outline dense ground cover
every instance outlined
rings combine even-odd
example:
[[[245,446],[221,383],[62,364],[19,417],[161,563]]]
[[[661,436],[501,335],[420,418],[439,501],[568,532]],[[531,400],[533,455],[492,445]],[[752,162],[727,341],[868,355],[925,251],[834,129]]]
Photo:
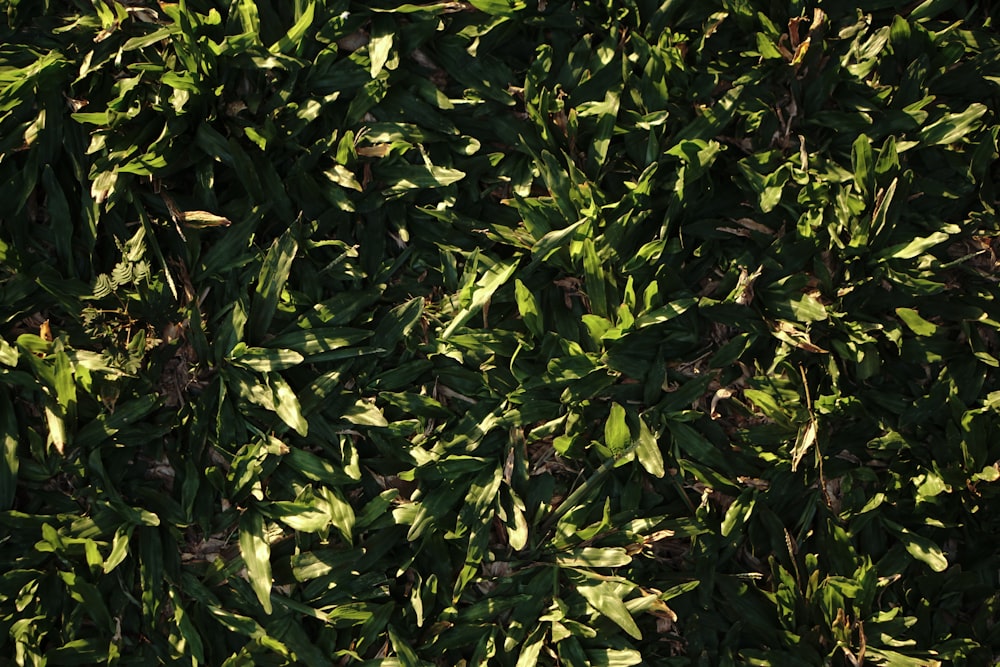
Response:
[[[504,0],[402,4],[396,0],[181,0],[177,3],[5,0],[0,44],[0,664],[619,665],[992,665],[1000,656],[1000,373],[996,197],[1000,41],[988,5],[952,1],[848,3]]]

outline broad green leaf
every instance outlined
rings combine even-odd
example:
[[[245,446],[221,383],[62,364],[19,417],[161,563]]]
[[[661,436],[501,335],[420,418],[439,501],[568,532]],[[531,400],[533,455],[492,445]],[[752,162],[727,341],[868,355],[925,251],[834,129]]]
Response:
[[[674,442],[679,447],[681,451],[695,461],[711,466],[713,470],[724,475],[729,473],[731,467],[722,452],[698,430],[682,422],[671,421],[667,425]]]
[[[543,322],[543,320],[538,302],[533,293],[518,278],[515,282],[515,298],[519,312],[529,332],[538,339],[542,338],[545,332]]]
[[[388,423],[380,409],[375,405],[365,400],[359,399],[355,404],[344,412],[344,418],[354,424],[381,427],[388,426]]]
[[[416,416],[432,418],[449,418],[454,414],[441,403],[429,397],[409,392],[380,392],[379,397],[390,404]],[[388,425],[384,423],[378,425]]]
[[[658,440],[648,426],[643,418],[639,416],[639,435],[636,448],[636,455],[643,468],[654,477],[661,478],[665,475],[664,463]]]
[[[636,327],[641,328],[662,323],[670,320],[684,313],[691,307],[698,303],[698,299],[694,298],[682,298],[671,302],[665,306],[645,313],[636,318]]]
[[[336,527],[348,544],[353,544],[353,532],[356,521],[356,517],[353,509],[339,491],[324,486],[320,491],[319,495],[328,504],[331,523]]]
[[[603,102],[582,103],[577,109],[579,116],[593,115],[597,116],[597,127],[589,151],[593,164],[599,167],[605,164],[620,108],[620,98],[621,92],[620,88],[616,90],[607,90]]]
[[[630,667],[643,664],[643,657],[639,650],[632,649],[587,649],[586,654],[589,660],[588,667]]]
[[[45,656],[46,662],[41,664],[86,665],[92,665],[104,663],[109,659],[108,643],[92,638],[83,638],[69,641],[62,645],[48,650]]]
[[[525,516],[523,502],[516,496],[514,491],[510,489],[510,493],[513,499],[513,506],[512,510],[508,512],[508,542],[511,548],[517,551],[522,551],[527,545],[530,532],[528,523]]]
[[[272,393],[276,414],[289,426],[302,436],[306,436],[308,432],[308,424],[303,416],[298,398],[288,383],[278,373],[268,373],[265,378]]]
[[[19,467],[18,448],[18,432],[16,418],[11,404],[6,395],[0,394],[0,511],[11,510],[16,492]]]
[[[535,667],[538,663],[538,659],[544,644],[545,633],[540,626],[532,632],[520,647],[517,661],[514,667]]]
[[[234,4],[235,13],[242,24],[243,32],[255,36],[260,34],[260,21],[256,5],[252,0],[237,0]]]
[[[345,188],[355,190],[359,192],[364,191],[361,185],[357,180],[355,174],[344,166],[336,163],[331,169],[323,172],[324,176],[331,181]]]
[[[619,547],[596,548],[592,547],[575,549],[571,552],[557,555],[556,562],[562,567],[593,567],[610,568],[627,566],[632,560],[625,548]]]
[[[935,232],[926,237],[919,237],[909,242],[896,245],[886,249],[879,256],[894,259],[912,259],[919,256],[931,248],[951,238],[947,233],[941,232]]]
[[[920,133],[919,137],[922,143],[934,145],[939,144],[950,144],[958,141],[979,126],[977,122],[986,112],[988,107],[978,102],[970,104],[963,112],[947,114],[942,118],[924,128]]]
[[[642,639],[642,634],[618,593],[618,586],[610,582],[588,580],[578,585],[577,590],[592,607],[615,623],[631,636],[636,639]]]
[[[69,441],[69,434],[64,416],[63,411],[59,406],[50,400],[46,404],[43,408],[46,423],[48,431],[48,444],[52,445],[60,455],[64,453],[65,446]]]
[[[907,655],[898,651],[885,648],[873,647],[866,647],[866,655],[870,655],[881,664],[890,665],[893,667],[941,667],[943,663],[939,660],[923,656],[917,656]],[[943,4],[938,0],[928,0],[923,4]]]
[[[296,53],[300,50],[304,38],[307,34],[314,20],[315,6],[315,2],[310,1],[305,4],[305,8],[301,15],[293,26],[289,29],[285,35],[271,46],[268,50],[273,54],[291,54]]]
[[[75,574],[63,571],[58,574],[73,597],[81,600],[87,613],[96,623],[98,627],[110,632],[114,626],[114,622],[101,594],[96,587]]]
[[[527,5],[526,0],[470,0],[470,4],[477,9],[485,13],[492,15],[512,16],[517,12],[524,9]]]
[[[798,294],[786,301],[786,307],[791,311],[796,322],[814,322],[826,320],[828,315],[825,307],[819,299],[809,294]]]
[[[910,555],[929,566],[934,572],[944,572],[948,567],[948,561],[941,549],[931,540],[915,533],[882,516],[882,523],[893,532],[903,544]]]
[[[340,468],[336,467],[326,460],[306,450],[293,446],[288,453],[282,459],[282,463],[291,467],[307,479],[335,486],[349,484],[355,481]]]
[[[119,527],[116,532],[112,541],[112,549],[108,556],[104,561],[103,566],[103,570],[105,574],[109,573],[124,561],[128,554],[128,549],[132,533],[132,525],[127,528]]]
[[[414,13],[422,13],[437,14],[451,12],[465,11],[466,7],[461,2],[453,1],[443,2],[423,4],[417,4],[405,3],[389,8],[378,8],[372,7],[369,11],[384,13],[399,13],[403,14]]]
[[[606,285],[607,279],[593,240],[588,238],[582,240],[583,252],[583,262],[585,278],[585,286],[592,312],[598,316],[606,318],[609,314]]]
[[[517,261],[511,260],[494,264],[472,287],[472,293],[471,302],[454,316],[449,324],[441,334],[441,339],[446,339],[454,333],[456,329],[462,326],[486,305],[494,294],[514,273],[517,267]]]
[[[908,19],[912,21],[925,21],[934,17],[945,11],[952,9],[954,6],[954,0],[925,0],[909,12]]]
[[[249,509],[243,512],[239,522],[239,544],[251,586],[260,602],[266,614],[271,614],[272,609],[271,598],[272,579],[270,558],[271,550],[265,531],[265,527],[262,514],[253,509]]]
[[[174,621],[180,633],[180,640],[175,648],[180,655],[189,655],[198,663],[205,663],[204,643],[191,616],[187,613],[182,603],[181,595],[171,586],[169,592],[172,606],[174,610]]]
[[[866,198],[871,197],[874,185],[875,173],[872,148],[870,139],[866,135],[862,134],[857,137],[852,146],[852,163],[854,174],[854,182],[860,193]]]
[[[400,193],[413,190],[444,187],[457,182],[465,177],[465,172],[457,169],[440,166],[398,164],[390,166],[380,166],[378,173],[382,181],[387,185],[386,193]]]
[[[934,334],[937,330],[937,326],[921,317],[915,309],[899,307],[894,310],[898,316],[909,329],[919,336],[929,336]]]
[[[897,145],[896,138],[890,134],[885,141],[879,152],[878,160],[875,165],[875,173],[880,176],[885,175],[891,175],[895,173],[899,170],[900,166],[898,154],[896,146]]]
[[[12,345],[2,338],[0,338],[0,363],[10,367],[14,367],[17,365],[19,352],[16,347]]]
[[[587,221],[586,219],[581,219],[561,229],[551,231],[545,234],[532,246],[531,251],[533,259],[531,264],[535,264],[544,261],[556,250],[567,245],[573,237],[577,229]]]
[[[425,663],[421,661],[417,654],[404,637],[397,632],[391,624],[387,628],[390,642],[393,650],[399,661],[399,667],[422,667]]]
[[[878,204],[872,216],[872,234],[876,236],[884,232],[888,218],[889,208],[892,204],[896,190],[898,179],[894,178],[889,185],[884,191],[880,190],[877,198]]]
[[[396,26],[395,22],[386,20],[380,16],[373,21],[373,30],[369,39],[368,50],[370,62],[370,78],[375,79],[387,64],[394,44],[394,34],[393,30]]]
[[[240,343],[231,353],[233,363],[237,365],[254,371],[265,372],[283,370],[299,364],[305,359],[300,353],[292,350],[255,347],[247,347],[244,343]]]
[[[282,236],[275,240],[265,256],[251,305],[249,323],[250,327],[249,336],[252,341],[261,341],[269,327],[277,309],[278,301],[288,279],[295,256],[298,249],[298,244],[292,235],[291,230],[287,230]]]
[[[412,329],[420,320],[423,315],[424,298],[419,297],[414,298],[398,305],[387,314],[383,315],[374,331],[371,342],[375,347],[389,350],[395,347]]]
[[[612,403],[608,419],[605,423],[605,443],[610,450],[617,456],[623,454],[628,448],[632,441],[629,428],[626,422],[626,411],[619,403]]]
[[[752,402],[766,417],[779,423],[786,424],[791,422],[789,416],[781,406],[772,394],[762,390],[752,389],[745,389],[744,394],[745,398]]]
[[[277,501],[267,508],[268,514],[297,531],[311,533],[315,533],[325,530],[330,524],[331,520],[330,513],[323,508],[301,502],[283,501]]]
[[[137,560],[139,567],[139,577],[141,588],[141,605],[142,615],[146,623],[154,623],[159,617],[164,601],[164,549],[163,540],[159,528],[152,526],[141,526],[137,528],[138,540]]]
[[[721,536],[726,537],[732,534],[733,530],[747,521],[752,513],[756,502],[756,493],[754,489],[745,489],[733,502],[727,510],[721,525]]]

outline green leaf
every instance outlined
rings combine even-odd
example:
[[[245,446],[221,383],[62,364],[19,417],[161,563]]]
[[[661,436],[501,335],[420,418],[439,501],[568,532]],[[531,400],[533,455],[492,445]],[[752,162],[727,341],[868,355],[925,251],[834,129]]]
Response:
[[[329,462],[303,449],[293,447],[282,459],[283,464],[287,464],[307,479],[335,486],[351,483],[355,481],[340,468],[336,467]]]
[[[13,412],[13,407],[6,395],[0,394],[0,511],[6,511],[12,508],[16,492],[19,467],[18,448],[18,432],[16,418]]]
[[[339,491],[324,486],[320,491],[320,497],[328,504],[331,523],[336,527],[348,544],[353,544],[353,532],[356,521],[355,513],[352,507],[344,498]]]
[[[645,420],[639,417],[639,435],[635,452],[639,462],[648,473],[658,478],[664,477],[665,473],[664,462],[658,441],[656,437],[646,424]]]
[[[635,665],[643,664],[643,659],[642,655],[638,650],[632,649],[587,649],[586,654],[589,660],[588,667],[631,667]]]
[[[872,216],[872,224],[871,226],[873,235],[877,235],[882,234],[885,229],[887,221],[891,219],[888,215],[896,190],[898,179],[894,178],[885,190],[880,190],[877,198],[878,204]]]
[[[636,639],[642,639],[642,634],[622,600],[619,593],[619,587],[615,584],[610,582],[586,580],[578,585],[577,590],[592,607],[615,623],[631,636]]]
[[[294,25],[289,29],[285,35],[271,46],[268,50],[273,54],[291,54],[296,53],[301,49],[303,38],[307,35],[314,20],[315,8],[315,2],[307,2],[304,10]]]
[[[278,501],[271,504],[267,509],[270,516],[279,520],[294,530],[302,532],[313,533],[321,532],[329,526],[331,521],[330,513],[324,508],[314,506],[303,502]]]
[[[921,142],[929,145],[950,144],[958,141],[979,126],[977,122],[987,111],[987,106],[977,102],[969,105],[967,109],[959,113],[947,114],[937,121],[923,128],[919,135]]]
[[[68,431],[63,411],[60,407],[49,398],[43,408],[43,413],[45,418],[47,429],[47,442],[54,447],[59,454],[63,454],[70,437],[70,432]]]
[[[586,548],[575,549],[569,553],[556,555],[556,562],[562,567],[598,567],[605,568],[624,567],[631,563],[632,559],[628,554],[625,548],[619,547],[608,547],[604,548],[584,547]]]
[[[470,4],[477,9],[483,12],[491,15],[512,16],[517,12],[523,10],[527,5],[525,0],[470,0]]]
[[[514,274],[518,264],[516,260],[496,262],[472,287],[472,292],[470,304],[462,309],[454,316],[449,324],[442,333],[440,337],[445,340],[454,333],[456,329],[464,325],[487,304],[496,291]]]
[[[291,230],[287,230],[272,244],[265,257],[251,305],[249,323],[250,327],[249,336],[252,341],[262,340],[269,327],[277,309],[278,301],[288,279],[298,248],[298,244],[292,235]]]
[[[396,306],[387,314],[383,316],[374,331],[371,342],[375,347],[390,350],[396,346],[412,329],[420,320],[423,315],[424,298],[419,297],[414,298]]]
[[[376,78],[386,65],[393,48],[395,23],[390,20],[386,22],[385,17],[377,17],[373,24],[373,30],[369,39],[368,50],[370,62],[370,75],[372,79]]]
[[[285,349],[276,349],[257,347],[248,347],[240,342],[230,355],[234,364],[254,371],[265,372],[282,370],[293,367],[301,363],[305,358],[296,351]]]
[[[418,13],[439,14],[445,12],[451,12],[464,9],[464,7],[458,3],[453,1],[423,4],[416,4],[406,3],[389,8],[380,8],[372,7],[368,9],[373,12],[386,13],[399,13],[403,14],[414,13]]]
[[[947,233],[941,232],[935,232],[926,237],[919,237],[907,243],[904,243],[893,246],[880,253],[880,257],[895,259],[912,259],[919,256],[929,249],[951,238]]]
[[[854,172],[854,181],[860,193],[866,198],[871,197],[874,185],[875,173],[872,148],[870,139],[866,135],[862,134],[857,137],[852,146],[852,164]]]
[[[888,519],[881,517],[883,524],[897,535],[910,555],[929,566],[934,572],[944,572],[948,567],[948,561],[939,547],[929,539],[914,533],[902,526]]]
[[[263,517],[257,510],[250,509],[243,512],[239,522],[239,544],[251,586],[260,602],[266,614],[271,614],[272,608],[270,595],[273,581],[271,571],[270,556],[271,552],[264,525]]]
[[[743,525],[749,518],[753,511],[756,500],[756,493],[754,489],[745,489],[733,502],[727,510],[721,525],[721,536],[728,537],[739,526]]]
[[[405,192],[413,190],[444,187],[457,182],[464,178],[466,174],[460,170],[441,166],[411,165],[400,164],[389,166],[381,166],[377,172],[387,187],[385,191],[388,194]]]
[[[894,310],[906,326],[918,336],[931,336],[938,330],[936,325],[922,318],[915,309],[899,307]]]
[[[585,279],[585,287],[589,300],[592,312],[600,317],[607,318],[609,313],[608,306],[606,284],[606,277],[593,240],[588,237],[582,241],[583,251],[583,260]]]
[[[346,409],[343,416],[346,420],[358,425],[363,425],[379,427],[387,427],[388,423],[381,410],[376,405],[364,400],[360,399],[351,407]]]
[[[280,417],[282,421],[304,437],[308,434],[308,424],[303,416],[298,398],[288,383],[277,373],[268,373],[265,378],[273,396],[273,400],[276,414]]]
[[[186,611],[183,605],[181,596],[172,586],[169,591],[174,614],[174,621],[181,635],[181,640],[175,648],[179,654],[188,654],[198,663],[205,663],[204,643],[200,634],[196,628],[194,620]]]
[[[128,550],[133,528],[130,524],[128,527],[119,527],[116,532],[112,542],[112,549],[108,556],[104,561],[103,566],[103,572],[106,574],[113,570],[124,561],[128,554]]]
[[[577,229],[587,221],[586,219],[581,219],[561,229],[551,231],[544,234],[531,248],[531,253],[533,258],[532,265],[546,260],[553,252],[569,243],[572,239]]]
[[[541,627],[537,627],[521,645],[517,661],[514,667],[535,667],[539,661],[538,659],[544,644],[545,633]]]
[[[0,363],[12,368],[17,366],[19,354],[16,347],[12,345],[2,338],[0,338]]]
[[[792,297],[783,305],[791,311],[795,321],[804,323],[822,321],[828,318],[827,312],[825,307],[819,299],[809,294],[799,294]]]
[[[390,643],[399,661],[399,667],[423,667],[424,663],[418,656],[414,650],[406,640],[396,630],[390,623],[387,628]]]
[[[624,407],[617,403],[612,403],[608,419],[605,423],[605,443],[610,450],[617,456],[625,452],[628,448],[632,441],[629,428],[626,422],[626,413]]]
[[[541,339],[545,333],[543,321],[538,302],[532,292],[523,284],[519,278],[515,282],[515,298],[519,312],[527,328],[536,339]]]
[[[694,298],[682,298],[671,302],[665,306],[645,313],[636,318],[636,327],[642,328],[661,323],[666,322],[684,313],[691,307],[698,303],[698,299]]]

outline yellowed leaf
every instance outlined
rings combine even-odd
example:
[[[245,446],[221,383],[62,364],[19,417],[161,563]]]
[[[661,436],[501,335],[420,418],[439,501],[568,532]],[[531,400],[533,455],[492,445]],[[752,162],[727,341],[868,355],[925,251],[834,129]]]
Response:
[[[200,228],[224,226],[229,226],[231,222],[228,218],[205,211],[196,210],[184,212],[181,215],[183,221],[186,226],[196,228]]]
[[[800,428],[798,436],[792,454],[792,472],[796,471],[804,455],[816,444],[818,427],[815,419],[811,419],[804,427]]]

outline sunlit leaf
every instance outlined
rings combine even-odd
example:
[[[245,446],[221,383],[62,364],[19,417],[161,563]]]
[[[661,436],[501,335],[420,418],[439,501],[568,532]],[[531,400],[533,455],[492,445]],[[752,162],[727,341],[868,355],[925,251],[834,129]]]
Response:
[[[262,515],[258,511],[250,510],[243,513],[239,525],[239,543],[242,556],[247,569],[247,574],[253,590],[261,604],[265,613],[270,614],[272,609],[271,596],[272,581],[270,559],[271,550],[267,538]]]

